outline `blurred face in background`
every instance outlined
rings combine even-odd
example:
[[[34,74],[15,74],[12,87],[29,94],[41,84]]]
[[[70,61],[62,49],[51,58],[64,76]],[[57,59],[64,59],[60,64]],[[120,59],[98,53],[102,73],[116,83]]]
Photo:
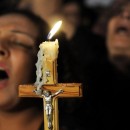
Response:
[[[81,20],[80,15],[80,5],[77,4],[79,3],[73,2],[69,2],[71,3],[67,3],[64,5],[63,6],[62,10],[65,17],[72,25],[79,26],[80,22],[80,18]]]
[[[124,71],[128,71],[130,66],[130,3],[123,7],[121,12],[115,16],[114,16],[110,19],[108,23],[108,26],[107,31],[108,29],[107,36],[107,46],[110,60],[121,70]]]
[[[0,110],[7,109],[7,110],[12,108],[18,104],[20,98],[18,98],[18,85],[23,84],[31,83],[32,81],[31,76],[32,78],[32,73],[36,73],[33,70],[35,64],[33,60],[33,49],[35,45],[36,38],[38,34],[38,31],[34,24],[25,16],[18,14],[8,14],[0,16]]]

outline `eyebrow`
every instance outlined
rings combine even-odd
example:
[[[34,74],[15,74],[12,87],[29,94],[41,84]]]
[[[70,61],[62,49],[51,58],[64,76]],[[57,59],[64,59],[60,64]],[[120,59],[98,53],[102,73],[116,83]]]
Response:
[[[11,30],[10,32],[23,34],[28,36],[32,39],[34,40],[35,38],[31,35],[25,32],[23,32],[15,30]]]

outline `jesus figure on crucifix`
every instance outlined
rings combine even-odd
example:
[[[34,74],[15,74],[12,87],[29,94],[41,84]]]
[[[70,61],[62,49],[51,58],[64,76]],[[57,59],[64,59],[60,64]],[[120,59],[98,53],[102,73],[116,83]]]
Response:
[[[52,102],[52,98],[60,93],[64,92],[63,91],[61,88],[60,90],[53,94],[50,93],[52,92],[44,90],[42,96],[44,97],[46,105],[44,106],[45,108],[46,113],[48,121],[48,128],[51,129],[52,127],[52,117],[53,107]]]

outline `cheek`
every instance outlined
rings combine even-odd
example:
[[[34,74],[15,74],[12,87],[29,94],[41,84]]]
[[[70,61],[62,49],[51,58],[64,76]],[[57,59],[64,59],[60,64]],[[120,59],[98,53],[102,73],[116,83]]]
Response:
[[[108,24],[107,30],[106,39],[107,48],[109,49],[113,43],[114,39],[114,22],[112,21],[111,20]]]
[[[113,22],[110,21],[108,24],[107,31],[107,38],[108,40],[111,39],[111,38],[113,34],[113,29],[114,29],[113,25],[114,27]]]
[[[16,80],[17,81],[20,83],[26,83],[30,82],[32,78],[31,77],[32,74],[34,69],[35,63],[33,63],[33,59],[30,58],[32,57],[26,54],[19,53],[19,55],[15,56],[15,54],[12,58],[12,66],[14,74],[15,74],[14,77]]]

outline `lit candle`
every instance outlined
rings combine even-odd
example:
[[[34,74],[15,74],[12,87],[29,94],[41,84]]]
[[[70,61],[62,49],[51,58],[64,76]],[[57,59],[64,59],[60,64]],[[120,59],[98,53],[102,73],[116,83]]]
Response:
[[[52,85],[50,84],[56,84],[57,82],[57,66],[58,50],[59,46],[57,38],[55,41],[51,41],[50,40],[60,27],[62,23],[62,21],[60,21],[56,23],[48,35],[47,38],[49,41],[46,41],[40,44],[40,49],[38,53],[38,60],[36,64],[37,69],[36,74],[37,78],[35,84],[36,87],[37,85],[37,90],[40,90],[42,86],[43,85],[48,84]]]
[[[56,73],[57,69],[57,65],[58,51],[59,46],[57,38],[55,41],[47,41],[43,42],[40,46],[40,49],[42,49],[44,54],[43,59],[43,67],[42,71],[43,75],[43,84],[56,84],[57,82],[57,71]]]

